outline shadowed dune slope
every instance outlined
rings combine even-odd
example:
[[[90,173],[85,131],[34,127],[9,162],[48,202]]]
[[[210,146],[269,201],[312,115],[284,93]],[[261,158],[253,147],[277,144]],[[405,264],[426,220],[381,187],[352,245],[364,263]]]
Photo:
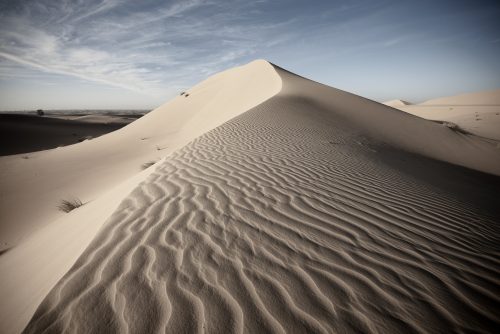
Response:
[[[499,177],[450,164],[459,164],[495,173],[496,150],[483,142],[387,107],[298,77],[276,68],[284,83],[279,94],[196,139],[167,158],[146,181],[141,184],[123,201],[76,263],[47,296],[26,328],[25,333],[54,332],[110,333],[203,332],[216,333],[239,332],[359,332],[402,333],[479,331],[488,332],[500,324],[500,259],[499,199],[495,196],[500,189]],[[478,151],[491,152],[491,160],[481,159]],[[462,144],[462,155],[452,150]]]
[[[475,136],[466,135],[437,123],[425,120],[376,102],[327,86],[300,77],[281,68],[277,68],[283,82],[283,87],[279,95],[302,101],[303,112],[307,113],[307,117],[323,119],[334,122],[340,127],[358,136],[365,137],[367,141],[432,158],[484,172],[500,176],[500,148],[493,144]]]

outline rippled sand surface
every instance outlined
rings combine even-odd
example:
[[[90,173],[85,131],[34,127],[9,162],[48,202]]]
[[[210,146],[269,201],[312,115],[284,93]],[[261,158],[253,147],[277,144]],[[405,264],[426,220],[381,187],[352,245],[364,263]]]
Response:
[[[493,332],[500,321],[500,220],[497,177],[430,159],[365,135],[349,120],[303,97],[284,92],[198,138],[166,159],[155,172],[123,201],[76,263],[47,296],[26,328],[25,333],[56,332],[100,333],[195,333],[252,333],[283,332],[352,333]]]

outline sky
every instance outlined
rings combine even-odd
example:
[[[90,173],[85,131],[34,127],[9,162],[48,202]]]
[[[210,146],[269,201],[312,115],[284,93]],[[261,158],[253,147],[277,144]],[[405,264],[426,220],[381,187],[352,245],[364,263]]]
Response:
[[[476,1],[334,0],[315,1],[283,0],[178,0],[174,1],[92,0],[0,0],[0,110],[65,109],[152,109],[214,73],[258,59],[265,59],[288,70],[316,81],[378,101],[401,99],[417,103],[436,97],[500,88],[500,1]]]

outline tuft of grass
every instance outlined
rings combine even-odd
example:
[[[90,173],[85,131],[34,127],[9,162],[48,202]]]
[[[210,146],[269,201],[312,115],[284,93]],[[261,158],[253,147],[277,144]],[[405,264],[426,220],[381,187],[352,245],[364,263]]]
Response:
[[[155,161],[148,161],[150,162],[143,163],[141,166],[143,170],[147,169],[148,168],[156,163]]]
[[[82,201],[77,198],[73,198],[75,199],[66,200],[62,200],[60,205],[58,207],[59,210],[64,212],[67,213],[83,205]]]

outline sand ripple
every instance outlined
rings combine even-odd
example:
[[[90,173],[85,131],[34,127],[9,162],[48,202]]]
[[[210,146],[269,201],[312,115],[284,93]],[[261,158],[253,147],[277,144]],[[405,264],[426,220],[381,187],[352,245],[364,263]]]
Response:
[[[313,332],[317,333],[350,332],[398,333],[492,331],[500,323],[500,247],[497,205],[477,195],[498,186],[498,180],[401,152],[397,154],[382,145],[375,145],[329,119],[307,116],[315,110],[304,106],[304,101],[278,96],[204,135],[170,157],[122,203],[75,265],[47,296],[26,328],[25,333],[54,332],[104,333],[206,332],[215,333]],[[446,175],[452,175],[455,182],[450,184],[444,181]]]

